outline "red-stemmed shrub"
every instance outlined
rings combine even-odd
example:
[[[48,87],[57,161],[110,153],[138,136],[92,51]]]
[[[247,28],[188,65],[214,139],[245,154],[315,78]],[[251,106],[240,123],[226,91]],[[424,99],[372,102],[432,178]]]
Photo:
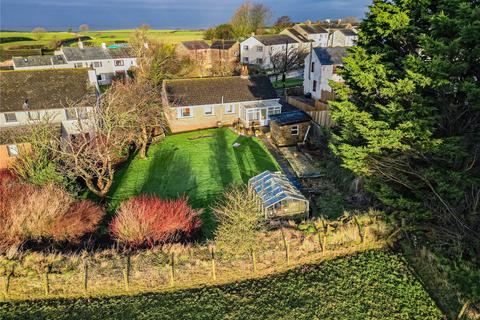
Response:
[[[0,178],[0,250],[5,251],[12,247],[16,248],[28,240],[37,241],[44,239],[50,239],[56,241],[75,241],[85,234],[94,230],[102,218],[103,214],[100,208],[89,201],[76,202],[69,194],[62,189],[52,184],[41,186],[36,186],[26,183],[11,175],[1,173]]]
[[[194,210],[189,206],[187,198],[182,198],[174,200],[164,200],[157,197],[142,195],[123,202],[118,209],[116,216],[110,224],[110,230],[114,238],[118,241],[130,247],[138,247],[144,245],[151,246],[155,244],[169,242],[177,240],[182,236],[189,236],[200,226],[201,222],[200,218],[201,210]]]

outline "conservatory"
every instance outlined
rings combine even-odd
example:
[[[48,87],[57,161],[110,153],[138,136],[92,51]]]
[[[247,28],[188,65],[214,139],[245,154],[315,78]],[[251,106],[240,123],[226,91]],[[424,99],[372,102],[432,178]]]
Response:
[[[304,215],[308,217],[309,209],[309,202],[283,173],[266,171],[250,179],[248,183],[249,189],[253,191],[257,198],[264,214],[266,218],[277,217],[288,217]]]

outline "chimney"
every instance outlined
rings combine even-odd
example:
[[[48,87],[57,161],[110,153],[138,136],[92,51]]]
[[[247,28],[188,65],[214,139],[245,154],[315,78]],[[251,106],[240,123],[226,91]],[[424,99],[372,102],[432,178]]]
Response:
[[[78,43],[78,47],[81,49],[85,49],[84,48],[83,42],[79,39]]]
[[[241,70],[241,77],[242,79],[246,79],[249,78],[249,73],[248,66],[246,65],[242,65]]]
[[[103,50],[106,50],[107,48],[106,43],[101,43],[101,46]]]

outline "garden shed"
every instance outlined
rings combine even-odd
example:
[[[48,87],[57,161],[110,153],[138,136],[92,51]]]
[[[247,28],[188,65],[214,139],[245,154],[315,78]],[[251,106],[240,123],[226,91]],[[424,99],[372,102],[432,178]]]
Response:
[[[295,111],[285,112],[280,114],[272,115],[270,118],[271,137],[274,143],[279,147],[295,145],[304,141],[310,129],[311,117],[301,110],[293,110]]]
[[[304,215],[308,217],[309,209],[309,202],[305,197],[283,173],[266,171],[250,179],[248,183],[249,189],[253,191],[257,198],[261,206],[266,218],[277,217],[288,217]]]

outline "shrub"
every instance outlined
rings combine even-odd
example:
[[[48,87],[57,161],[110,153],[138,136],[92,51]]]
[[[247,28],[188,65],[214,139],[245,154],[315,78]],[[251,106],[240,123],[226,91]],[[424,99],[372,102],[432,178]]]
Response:
[[[18,247],[28,240],[36,241],[44,239],[51,239],[57,241],[75,241],[85,234],[94,230],[103,216],[102,211],[99,207],[88,201],[77,202],[64,190],[52,184],[44,186],[35,186],[24,182],[9,173],[1,173],[0,178],[0,250],[6,250],[11,247]]]
[[[114,238],[118,241],[130,247],[138,247],[144,245],[151,246],[158,243],[163,243],[177,240],[182,236],[189,236],[200,226],[201,222],[199,218],[201,211],[192,209],[188,203],[187,198],[182,198],[175,200],[163,200],[153,196],[142,195],[123,202],[117,210],[117,214],[110,225],[110,230]]]

